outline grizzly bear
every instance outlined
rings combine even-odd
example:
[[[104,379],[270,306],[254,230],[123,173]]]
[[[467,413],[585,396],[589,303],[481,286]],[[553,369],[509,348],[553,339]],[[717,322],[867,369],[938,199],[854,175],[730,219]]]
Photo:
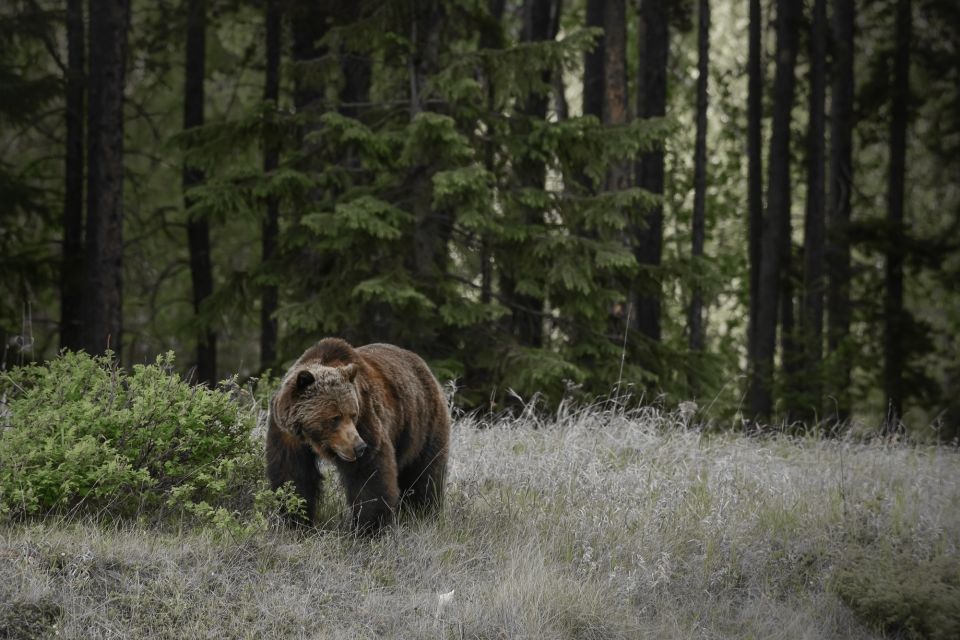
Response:
[[[442,502],[449,444],[450,418],[442,390],[423,359],[411,352],[389,344],[372,344],[356,348],[339,338],[326,338],[309,348],[289,369],[270,403],[267,438],[267,475],[274,489],[289,481],[306,503],[306,513],[291,520],[304,526],[312,523],[322,479],[318,464],[320,458],[332,462],[341,477],[352,513],[351,525],[357,532],[374,532],[393,521],[399,506],[421,509],[439,506]]]

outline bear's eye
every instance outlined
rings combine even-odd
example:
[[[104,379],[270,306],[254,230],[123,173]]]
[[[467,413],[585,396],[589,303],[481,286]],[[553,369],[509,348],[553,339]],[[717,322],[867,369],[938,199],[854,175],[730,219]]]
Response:
[[[335,428],[339,427],[340,423],[342,422],[342,418],[341,416],[337,416],[337,417],[331,419],[328,423],[331,428]]]

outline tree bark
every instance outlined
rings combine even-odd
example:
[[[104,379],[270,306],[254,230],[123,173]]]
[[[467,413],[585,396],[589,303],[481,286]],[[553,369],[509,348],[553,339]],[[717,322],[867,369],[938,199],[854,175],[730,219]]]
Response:
[[[499,261],[503,266],[500,279],[502,297],[511,310],[511,331],[520,345],[528,347],[541,347],[543,343],[543,299],[516,292],[516,281],[522,274],[516,273],[517,256],[529,250],[529,246],[513,246],[508,248],[505,256]],[[522,7],[522,17],[521,42],[542,42],[552,40],[555,36],[553,30],[553,0],[525,0]],[[544,163],[537,159],[526,156],[517,159],[515,170],[521,187],[539,189],[544,189],[546,174]],[[528,122],[519,124],[526,129],[532,120],[542,120],[546,118],[549,99],[547,95],[530,94],[519,111]],[[523,213],[525,225],[538,226],[544,224],[542,211],[528,209]],[[544,83],[550,84],[552,74],[545,70],[540,78]]]
[[[638,30],[639,61],[637,83],[638,91],[637,118],[661,117],[665,115],[669,42],[668,1],[643,0],[640,4]],[[634,328],[651,341],[661,341],[661,296],[659,276],[653,275],[647,282],[641,283],[634,318]],[[662,259],[663,227],[663,209],[659,204],[645,214],[645,226],[637,231],[635,257],[642,268],[649,270],[659,269]],[[661,149],[643,155],[636,167],[636,185],[660,197],[664,192],[664,155]],[[647,363],[650,367],[659,368],[655,363]]]
[[[849,418],[850,408],[849,392],[851,365],[849,356],[844,346],[849,336],[851,319],[850,283],[851,277],[851,259],[848,229],[851,217],[852,165],[853,132],[855,124],[854,105],[854,40],[855,6],[854,0],[834,0],[832,22],[832,75],[830,127],[830,199],[827,255],[829,278],[827,296],[828,350],[836,364],[831,376],[832,420],[842,423]]]
[[[762,32],[762,13],[760,0],[750,0],[749,15],[748,92],[747,137],[748,172],[748,232],[749,284],[748,357],[751,364],[755,361],[756,343],[755,337],[759,302],[759,280],[762,244],[763,214],[762,139],[763,97]]]
[[[63,221],[63,237],[61,271],[61,292],[60,349],[78,350],[83,347],[84,247],[83,242],[83,188],[84,166],[83,126],[85,85],[85,37],[83,17],[83,0],[67,0],[66,19],[67,55],[65,121],[65,179]]]
[[[585,54],[583,85],[583,99],[582,110],[584,115],[592,115],[599,119],[603,118],[604,88],[604,82],[605,36],[601,35],[594,49]],[[586,26],[603,28],[605,0],[586,0]]]
[[[97,45],[90,48],[89,67],[87,225],[86,232],[86,277],[87,289],[85,300],[86,350],[92,354],[100,354],[109,348],[119,360],[122,353],[123,228],[124,87],[130,0],[90,0],[89,11],[90,42]]]
[[[898,0],[896,12],[896,47],[892,93],[888,201],[888,225],[885,308],[884,365],[884,383],[888,412],[886,428],[890,432],[900,430],[903,413],[903,369],[905,365],[905,355],[902,337],[904,326],[903,293],[905,164],[906,154],[906,138],[909,116],[909,79],[912,27],[911,0]]]
[[[187,21],[183,128],[187,130],[204,125],[205,36],[206,22],[206,0],[189,0],[187,8]],[[189,213],[191,201],[187,195],[189,189],[203,182],[203,172],[184,163],[182,178],[185,208],[188,212],[187,229],[194,311],[199,318],[203,303],[213,292],[213,275],[209,223],[206,219],[197,218]],[[216,383],[217,337],[215,330],[201,326],[198,330],[196,352],[196,378],[198,382],[212,386]]]
[[[279,70],[281,53],[282,13],[278,0],[267,0],[265,15],[266,36],[265,41],[266,54],[264,100],[272,103],[276,110],[279,96]],[[275,316],[279,301],[279,291],[277,285],[268,285],[263,289],[261,303],[260,367],[262,371],[277,364],[278,321]],[[270,198],[267,202],[266,215],[261,227],[262,263],[269,265],[276,253],[279,230],[279,207],[276,198]],[[263,163],[264,173],[268,175],[277,168],[279,160],[279,143],[268,135],[264,140]]]
[[[487,0],[487,6],[490,17],[490,22],[480,35],[480,46],[484,49],[502,49],[504,44],[503,19],[505,0]],[[480,237],[480,244],[481,302],[485,305],[490,304],[492,300],[493,274],[493,257],[492,244],[488,232],[482,231]],[[487,111],[492,114],[495,109],[495,94],[491,70],[486,68],[485,72]],[[485,167],[492,175],[495,170],[496,158],[496,147],[492,140],[487,140],[484,145],[485,159]]]
[[[777,0],[777,61],[774,88],[773,119],[770,145],[767,193],[767,208],[764,220],[756,316],[755,350],[748,396],[748,411],[750,419],[765,420],[771,418],[773,407],[772,389],[778,313],[784,263],[784,249],[787,245],[790,217],[790,125],[795,86],[795,67],[797,52],[799,3],[794,0]]]
[[[705,205],[707,181],[706,170],[706,148],[709,68],[710,8],[709,0],[698,0],[698,76],[696,94],[696,135],[694,157],[694,200],[692,220],[692,257],[695,274],[699,273],[698,262],[703,259],[705,239]],[[698,276],[694,274],[694,281],[688,318],[689,346],[691,352],[695,355],[704,352],[703,291]],[[695,368],[691,368],[689,379],[690,387],[695,396],[699,390],[699,378]]]
[[[804,235],[804,275],[802,329],[803,343],[803,358],[802,377],[804,388],[803,417],[808,420],[820,418],[822,411],[822,367],[824,300],[825,222],[825,88],[827,27],[826,0],[814,0],[810,37],[810,78],[809,119],[807,143],[807,196]]]

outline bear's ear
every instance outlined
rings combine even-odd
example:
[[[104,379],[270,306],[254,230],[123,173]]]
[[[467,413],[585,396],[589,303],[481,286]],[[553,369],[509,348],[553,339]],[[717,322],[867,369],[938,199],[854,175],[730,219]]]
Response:
[[[297,375],[296,382],[296,387],[297,391],[303,391],[315,383],[315,377],[308,370],[303,370]]]
[[[355,380],[358,370],[358,368],[356,364],[351,363],[341,367],[341,371],[344,378],[351,382]]]

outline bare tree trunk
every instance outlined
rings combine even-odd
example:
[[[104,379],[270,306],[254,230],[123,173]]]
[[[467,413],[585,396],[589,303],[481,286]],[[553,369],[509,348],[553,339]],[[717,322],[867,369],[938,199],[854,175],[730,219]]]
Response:
[[[794,72],[798,46],[799,3],[794,0],[777,0],[777,63],[774,90],[773,121],[769,157],[767,208],[764,227],[758,298],[755,353],[748,397],[748,410],[750,419],[769,420],[773,409],[772,391],[777,322],[784,263],[784,249],[787,245],[790,217],[790,125],[795,86]]]
[[[267,0],[265,15],[266,37],[266,57],[264,99],[272,102],[276,110],[279,95],[279,71],[281,51],[282,17],[279,0]],[[277,363],[278,320],[275,316],[279,301],[279,293],[277,285],[269,285],[262,291],[261,308],[260,364],[261,370],[266,370]],[[267,203],[266,216],[261,228],[262,260],[263,264],[269,264],[275,255],[279,230],[279,208],[276,198],[270,198]],[[265,174],[269,174],[277,168],[279,160],[279,146],[276,140],[267,137],[264,141],[263,168]]]
[[[884,362],[884,384],[888,410],[887,431],[899,430],[903,412],[903,369],[906,363],[902,337],[904,321],[903,297],[904,225],[904,205],[906,138],[909,116],[909,78],[912,29],[911,0],[898,0],[896,14],[896,46],[891,113],[889,182],[888,189],[888,227],[886,276]]]
[[[704,256],[705,232],[705,203],[707,182],[706,171],[706,149],[709,67],[710,11],[709,0],[698,0],[698,63],[696,133],[694,157],[694,200],[692,222],[692,255],[695,271],[699,272],[695,265]],[[689,347],[694,357],[704,350],[703,291],[699,280],[695,277],[688,317]],[[694,396],[699,392],[699,377],[694,369],[690,369],[689,383]]]
[[[748,74],[747,154],[748,158],[748,234],[749,280],[748,361],[752,369],[756,360],[756,342],[757,310],[759,306],[759,281],[761,258],[763,223],[762,131],[763,101],[762,30],[761,0],[750,0]]]
[[[798,281],[798,269],[794,256],[794,247],[792,239],[792,221],[788,219],[783,230],[783,246],[781,256],[782,262],[780,280],[781,286],[779,298],[780,330],[779,334],[781,359],[783,396],[786,422],[791,425],[798,419],[798,390],[801,386],[799,371],[802,345],[798,338],[796,311],[796,285]]]
[[[120,359],[122,347],[123,223],[124,128],[123,109],[129,4],[128,0],[90,0],[90,42],[97,45],[90,48],[88,123],[88,169],[86,251],[86,270],[87,290],[85,299],[86,351],[99,355],[109,348]]]
[[[61,264],[61,298],[60,349],[78,350],[83,346],[84,249],[83,240],[83,190],[84,162],[83,131],[85,72],[85,38],[83,16],[83,0],[67,0],[66,15],[66,30],[68,59],[66,77],[65,133],[66,137],[62,259]]]
[[[667,71],[669,40],[668,1],[643,0],[640,4],[638,30],[639,61],[637,83],[638,96],[637,118],[663,117],[666,109]],[[657,275],[649,281],[641,283],[634,316],[634,328],[651,341],[659,342],[661,338],[661,284]],[[662,262],[663,214],[662,206],[657,205],[645,215],[645,226],[637,232],[635,256],[641,266],[657,269]],[[636,185],[651,193],[662,196],[664,192],[664,155],[661,149],[643,155],[637,165]],[[659,368],[658,363],[648,363],[655,368]]]
[[[503,28],[502,23],[505,4],[505,0],[488,0],[488,10],[491,21],[488,27],[480,34],[480,44],[482,49],[502,49],[504,42]],[[489,232],[481,231],[480,244],[481,302],[485,305],[490,303],[492,299],[493,273],[493,254]],[[494,112],[495,96],[492,78],[492,70],[485,69],[485,80],[487,92],[487,112]],[[493,173],[495,169],[496,157],[496,149],[493,141],[486,141],[485,146],[485,165],[487,170]]]
[[[604,88],[604,81],[605,37],[601,36],[593,50],[585,54],[583,86],[583,101],[582,110],[584,115],[593,115],[599,119],[603,118]],[[604,14],[605,0],[586,0],[586,27],[604,27]]]
[[[184,130],[202,126],[204,121],[205,30],[206,26],[206,0],[190,0],[188,4],[185,68],[184,113]],[[182,177],[185,207],[188,211],[187,230],[194,311],[200,317],[203,303],[213,292],[213,278],[209,224],[206,219],[196,218],[189,213],[191,202],[186,194],[190,188],[203,182],[204,178],[202,171],[184,164]],[[196,370],[197,381],[211,386],[216,383],[216,354],[217,337],[216,332],[209,328],[200,328],[197,335]]]
[[[804,279],[802,329],[803,341],[803,357],[802,378],[804,385],[803,415],[807,420],[818,419],[822,412],[822,362],[824,305],[825,213],[825,79],[827,30],[826,0],[814,0],[810,37],[810,90],[807,150],[807,197],[804,236]]]
[[[831,376],[832,417],[836,422],[848,420],[850,409],[849,390],[851,366],[849,355],[844,347],[850,333],[851,313],[850,289],[851,271],[851,260],[848,228],[851,216],[852,165],[853,131],[855,123],[854,108],[854,40],[855,0],[833,0],[832,32],[833,60],[831,102],[830,200],[827,256],[829,275],[829,285],[827,294],[828,336],[828,349],[836,364],[836,372]]]

